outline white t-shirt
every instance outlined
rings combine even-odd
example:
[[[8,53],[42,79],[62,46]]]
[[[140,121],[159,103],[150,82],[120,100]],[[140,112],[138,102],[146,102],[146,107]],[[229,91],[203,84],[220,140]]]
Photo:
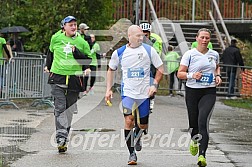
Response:
[[[182,65],[184,65],[188,67],[188,73],[202,72],[203,75],[200,80],[192,79],[187,79],[186,86],[190,87],[191,88],[201,88],[214,87],[216,86],[215,81],[215,72],[217,64],[219,64],[219,53],[211,49],[210,48],[206,54],[203,54],[200,52],[195,48],[194,49],[188,50],[183,56],[180,63]]]
[[[127,46],[122,55],[120,60],[119,56],[116,49],[111,56],[111,59],[109,63],[109,67],[114,70],[118,69],[119,64],[121,65],[122,75],[122,96],[126,96],[137,99],[141,99],[148,98],[148,93],[150,85],[150,67],[151,63],[157,68],[161,66],[163,63],[161,59],[153,47],[151,47],[151,55],[149,56],[146,50],[143,45],[140,46],[136,48],[131,48]]]

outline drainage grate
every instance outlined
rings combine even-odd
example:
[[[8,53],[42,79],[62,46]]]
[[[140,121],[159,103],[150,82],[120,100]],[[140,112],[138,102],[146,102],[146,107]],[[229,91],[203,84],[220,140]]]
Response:
[[[23,123],[26,122],[31,122],[33,120],[22,119],[18,119],[20,120],[12,120],[10,121]]]
[[[19,135],[23,134],[26,135],[30,135],[36,132],[37,131],[33,128],[24,127],[21,125],[13,125],[15,126],[1,127],[0,128],[0,134],[12,134]]]

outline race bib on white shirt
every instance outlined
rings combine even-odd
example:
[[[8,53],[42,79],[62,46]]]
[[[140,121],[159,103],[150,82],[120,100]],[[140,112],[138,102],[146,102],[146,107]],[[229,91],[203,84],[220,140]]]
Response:
[[[213,81],[213,74],[211,73],[202,73],[202,77],[198,80],[195,81],[199,83],[202,85],[210,85]]]
[[[144,69],[142,68],[130,68],[127,70],[127,74],[128,78],[144,78]]]

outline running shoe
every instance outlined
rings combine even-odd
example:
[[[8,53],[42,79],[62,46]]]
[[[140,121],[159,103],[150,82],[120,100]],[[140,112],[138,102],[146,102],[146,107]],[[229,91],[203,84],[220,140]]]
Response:
[[[137,157],[135,152],[131,153],[133,154],[130,154],[129,158],[128,165],[137,165]]]
[[[143,132],[144,135],[147,135],[148,133],[148,129],[144,129]]]
[[[58,151],[59,153],[63,153],[67,151],[67,147],[66,142],[65,140],[60,140],[58,144]]]
[[[196,155],[197,155],[199,147],[198,148],[198,143],[195,141],[191,141],[190,146],[190,151],[191,155],[195,156]]]
[[[201,154],[198,158],[198,165],[199,167],[203,167],[207,166],[206,160],[204,156],[202,155]]]
[[[141,142],[142,131],[136,123],[135,126],[134,134],[136,142],[135,146],[135,150],[137,151],[141,151],[142,147]]]
[[[237,99],[237,96],[231,96],[233,97],[229,97],[234,100]]]
[[[137,151],[141,151],[142,147],[141,138],[139,138],[136,143],[135,146],[135,150]]]
[[[178,95],[182,97],[184,97],[184,94],[180,91],[178,91],[177,94]]]
[[[89,88],[88,93],[90,95],[94,95],[94,92],[93,87],[91,88]]]
[[[83,96],[87,96],[87,93],[89,92],[85,91],[83,92]]]

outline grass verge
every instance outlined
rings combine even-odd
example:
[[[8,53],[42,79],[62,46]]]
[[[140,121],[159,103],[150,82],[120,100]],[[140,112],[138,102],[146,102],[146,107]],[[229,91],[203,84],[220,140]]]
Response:
[[[225,99],[221,100],[224,104],[228,106],[240,108],[247,109],[251,111],[252,111],[252,98],[248,99],[233,99],[235,100],[229,99]]]

